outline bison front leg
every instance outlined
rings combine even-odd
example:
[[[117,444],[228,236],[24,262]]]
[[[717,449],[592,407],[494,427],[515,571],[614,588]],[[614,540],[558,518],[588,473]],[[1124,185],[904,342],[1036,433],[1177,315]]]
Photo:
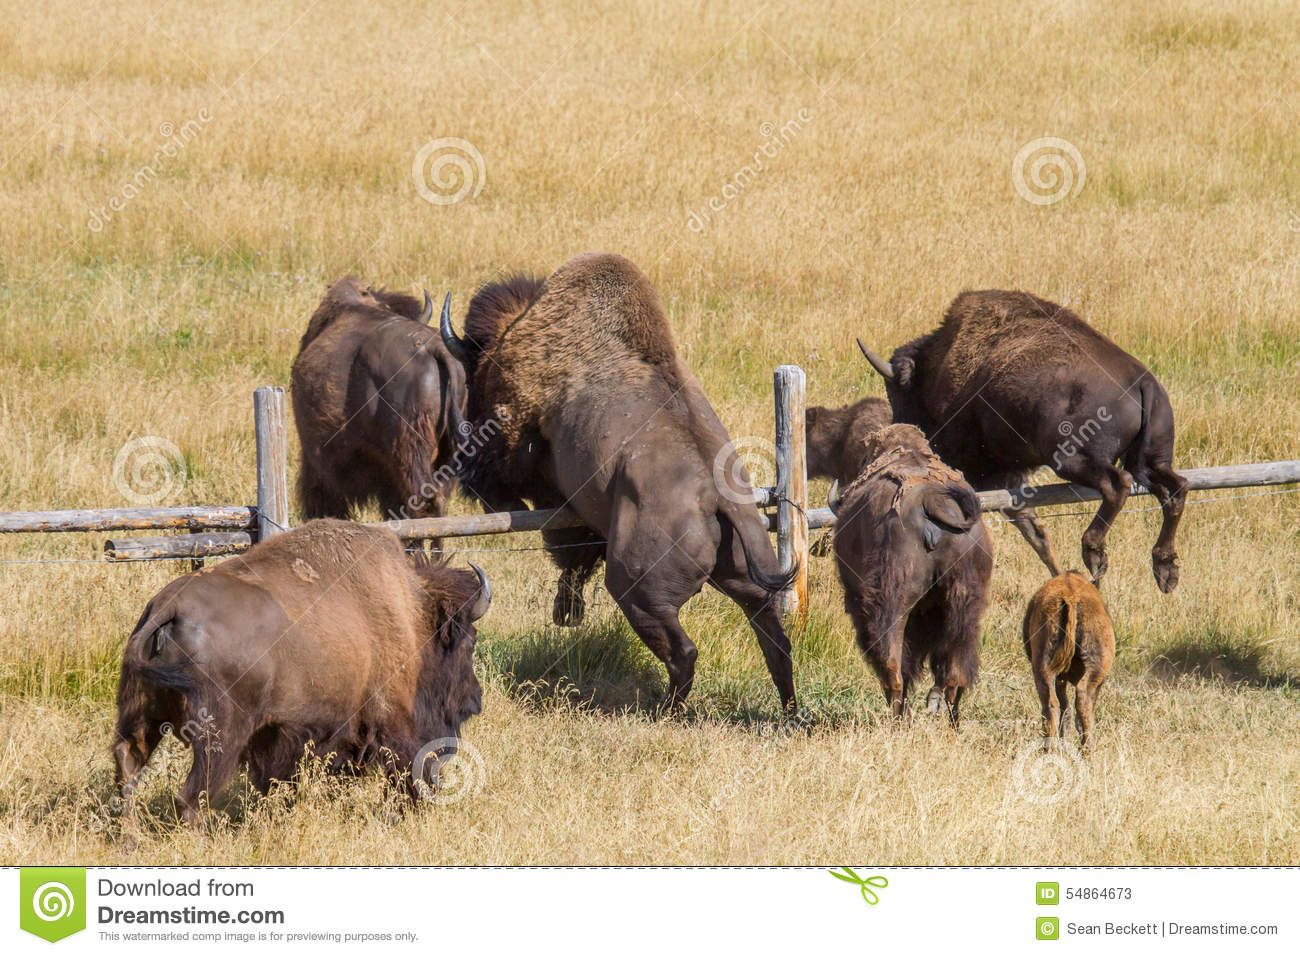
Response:
[[[598,537],[585,527],[543,532],[543,538],[548,547],[553,549],[550,555],[561,570],[553,606],[553,621],[557,626],[570,627],[581,624],[585,616],[584,589],[603,556],[604,548]]]
[[[1002,514],[1011,522],[1033,549],[1052,576],[1058,576],[1062,571],[1053,550],[1044,525],[1039,519],[1034,508],[1026,508],[1018,511],[1007,509]]]
[[[1070,481],[1096,488],[1102,497],[1102,504],[1093,520],[1085,531],[1082,540],[1082,557],[1095,585],[1099,585],[1108,567],[1105,539],[1113,522],[1122,509],[1131,491],[1132,481],[1127,473],[1111,465],[1092,462],[1083,462],[1074,467],[1060,469],[1058,473]]]
[[[196,828],[202,824],[203,815],[212,798],[221,793],[233,780],[251,735],[251,728],[246,718],[209,706],[207,712],[224,715],[208,723],[191,743],[194,755],[190,770],[176,797],[177,814],[188,826]]]

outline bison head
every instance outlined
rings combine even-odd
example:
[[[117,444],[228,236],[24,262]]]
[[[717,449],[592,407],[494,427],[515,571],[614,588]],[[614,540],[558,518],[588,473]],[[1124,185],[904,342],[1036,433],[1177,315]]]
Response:
[[[421,686],[421,694],[427,696],[432,725],[424,731],[434,738],[458,738],[461,725],[481,710],[482,690],[472,665],[477,636],[474,622],[486,614],[491,602],[491,587],[483,571],[472,563],[473,573],[450,569],[445,564],[416,570],[423,577],[433,632],[424,649],[424,672],[426,676]]]

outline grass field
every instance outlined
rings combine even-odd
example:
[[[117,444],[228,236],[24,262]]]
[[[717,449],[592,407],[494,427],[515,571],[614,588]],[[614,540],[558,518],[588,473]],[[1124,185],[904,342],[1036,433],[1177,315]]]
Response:
[[[1068,304],[1150,366],[1168,387],[1178,421],[1178,466],[1300,458],[1300,10],[1291,0],[1154,2],[1123,11],[1085,0],[659,4],[506,3],[419,11],[395,2],[127,3],[109,9],[56,0],[38,9],[6,2],[0,61],[0,509],[127,505],[119,453],[147,435],[167,439],[181,461],[158,504],[249,502],[255,485],[251,393],[259,384],[285,384],[299,335],[327,283],[348,272],[394,287],[452,291],[459,311],[478,283],[515,267],[545,273],[585,249],[620,251],[655,280],[684,353],[734,437],[771,437],[771,369],[789,361],[807,370],[810,402],[837,404],[883,390],[852,345],[856,334],[883,351],[930,328],[961,288],[1023,288]],[[1098,709],[1098,749],[1087,762],[1033,759],[1038,707],[1019,641],[1019,618],[1043,571],[1014,529],[990,522],[998,552],[979,683],[959,734],[921,716],[904,732],[887,723],[878,686],[857,654],[831,563],[815,560],[809,626],[794,635],[796,680],[809,727],[783,730],[760,653],[738,610],[711,594],[692,600],[683,617],[701,652],[688,714],[665,720],[649,709],[666,680],[602,590],[576,632],[549,626],[554,574],[540,552],[477,554],[498,595],[479,641],[485,712],[467,726],[461,800],[402,814],[376,779],[330,781],[308,766],[299,782],[259,801],[240,780],[202,835],[171,827],[167,799],[189,762],[178,744],[165,749],[142,795],[155,820],[132,855],[115,838],[110,741],[120,650],[145,601],[179,566],[22,562],[95,557],[103,536],[9,537],[0,551],[0,862],[185,863],[800,863],[1300,863],[1300,496],[1284,494],[1190,504],[1180,533],[1182,584],[1161,596],[1148,568],[1159,515],[1137,498],[1113,530],[1105,594],[1117,626],[1119,657]],[[445,179],[439,152],[412,171],[422,145],[454,137],[469,180]],[[1075,565],[1086,515],[1049,518],[1058,552]],[[1041,138],[1051,168],[1016,183],[1017,154]],[[465,540],[475,549],[536,546],[535,536]]]

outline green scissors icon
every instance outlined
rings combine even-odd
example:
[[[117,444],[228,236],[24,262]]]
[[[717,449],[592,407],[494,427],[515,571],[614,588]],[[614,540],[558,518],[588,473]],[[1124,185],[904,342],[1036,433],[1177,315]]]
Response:
[[[839,867],[843,872],[838,872],[833,869],[828,871],[834,878],[859,886],[862,897],[867,904],[874,906],[879,902],[879,896],[871,887],[883,889],[889,885],[886,877],[879,875],[873,875],[865,878],[861,877],[848,866]]]

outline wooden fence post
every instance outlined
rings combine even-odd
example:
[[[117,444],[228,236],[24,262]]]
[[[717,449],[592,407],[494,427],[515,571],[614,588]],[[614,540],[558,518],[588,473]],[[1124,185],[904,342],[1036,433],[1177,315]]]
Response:
[[[276,386],[258,388],[254,394],[254,403],[257,473],[258,540],[263,540],[289,528],[288,509],[286,432],[283,388]]]
[[[782,568],[798,567],[793,587],[780,595],[779,606],[782,613],[802,624],[806,619],[808,607],[808,544],[806,442],[805,421],[806,383],[805,373],[798,366],[782,365],[774,373],[776,436],[777,553]]]

